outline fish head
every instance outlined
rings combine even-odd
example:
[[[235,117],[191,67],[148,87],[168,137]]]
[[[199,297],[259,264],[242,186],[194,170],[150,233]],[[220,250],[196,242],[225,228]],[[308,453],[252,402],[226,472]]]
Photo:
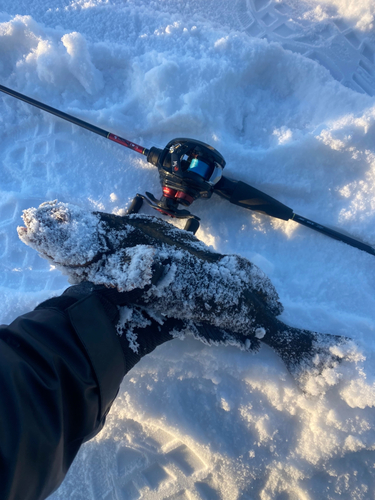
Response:
[[[94,260],[99,254],[105,250],[105,243],[100,233],[100,217],[77,206],[55,200],[43,203],[37,208],[31,208],[24,210],[22,216],[25,226],[19,226],[17,229],[19,237],[24,243],[38,251],[41,256],[56,264],[60,264],[64,266],[84,266]]]

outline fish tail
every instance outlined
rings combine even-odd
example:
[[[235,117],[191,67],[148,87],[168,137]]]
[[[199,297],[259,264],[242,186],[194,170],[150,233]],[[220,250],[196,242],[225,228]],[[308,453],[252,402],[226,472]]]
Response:
[[[336,366],[343,359],[338,356],[336,347],[340,346],[351,340],[342,336],[319,333],[288,326],[275,318],[273,327],[267,329],[267,332],[261,340],[275,350],[280,356],[293,376],[297,379],[307,372],[314,374],[320,374],[324,369]]]

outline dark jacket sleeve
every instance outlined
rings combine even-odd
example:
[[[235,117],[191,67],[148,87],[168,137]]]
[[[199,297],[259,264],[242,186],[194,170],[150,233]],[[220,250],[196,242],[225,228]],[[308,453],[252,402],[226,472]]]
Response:
[[[99,299],[94,296],[89,296],[70,306],[64,311],[54,307],[38,309],[17,318],[10,326],[0,326],[0,500],[43,500],[61,484],[82,443],[94,436],[102,427],[126,370],[123,354],[113,326],[106,315]]]

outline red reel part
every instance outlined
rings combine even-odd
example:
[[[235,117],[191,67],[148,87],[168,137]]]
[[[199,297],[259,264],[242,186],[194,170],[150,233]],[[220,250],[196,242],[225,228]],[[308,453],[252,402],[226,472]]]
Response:
[[[178,191],[168,187],[165,186],[162,188],[164,197],[171,199],[174,199],[180,203],[186,206],[188,206],[194,201],[193,197],[187,194],[182,191]]]

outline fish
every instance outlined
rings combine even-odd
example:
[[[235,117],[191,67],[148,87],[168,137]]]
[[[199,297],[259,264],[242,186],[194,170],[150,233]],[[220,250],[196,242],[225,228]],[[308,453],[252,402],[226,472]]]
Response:
[[[211,345],[235,345],[246,351],[257,351],[262,343],[268,345],[280,355],[290,372],[301,381],[307,372],[318,374],[326,367],[335,367],[343,356],[339,347],[351,341],[346,337],[315,332],[286,325],[279,318],[283,311],[279,296],[272,282],[260,268],[240,255],[221,254],[206,245],[190,232],[178,228],[166,221],[150,215],[136,214],[118,215],[101,212],[91,212],[75,205],[54,200],[43,203],[38,207],[24,210],[22,217],[25,225],[17,228],[19,238],[68,277],[70,283],[77,284],[87,281],[129,293],[132,298],[131,306],[144,308],[162,323],[164,319],[173,318],[183,322],[185,330],[190,332],[197,338]]]

